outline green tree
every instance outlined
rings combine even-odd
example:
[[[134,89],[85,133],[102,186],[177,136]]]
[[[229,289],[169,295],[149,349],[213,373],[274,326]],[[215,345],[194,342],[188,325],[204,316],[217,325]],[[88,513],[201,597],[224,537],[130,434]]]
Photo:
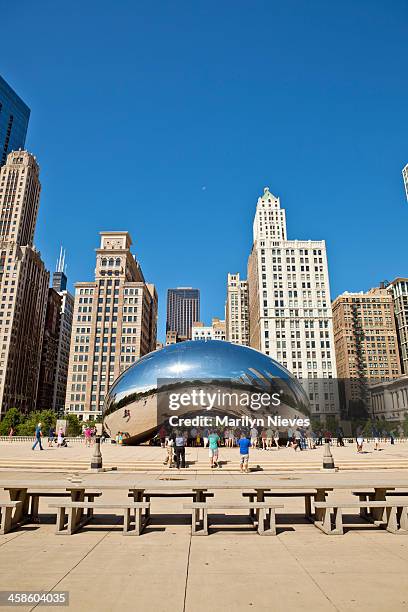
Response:
[[[19,424],[17,430],[18,435],[29,436],[33,436],[35,432],[36,427],[39,422],[41,422],[43,435],[46,437],[51,426],[55,428],[56,422],[56,415],[54,411],[50,410],[44,410],[42,411],[36,411],[29,413],[25,421]]]
[[[11,426],[14,430],[15,435],[16,434],[18,425],[24,420],[24,415],[16,408],[10,408],[6,413],[0,423],[0,435],[4,436],[9,434]]]
[[[67,414],[66,413],[65,418],[67,421],[67,430],[66,432],[67,436],[77,436],[81,435],[82,431],[82,423],[80,422],[76,414]]]

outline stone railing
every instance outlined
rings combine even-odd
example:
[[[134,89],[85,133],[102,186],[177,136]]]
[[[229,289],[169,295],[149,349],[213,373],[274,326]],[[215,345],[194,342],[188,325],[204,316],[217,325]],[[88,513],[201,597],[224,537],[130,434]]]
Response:
[[[34,435],[32,436],[14,436],[10,438],[9,436],[0,436],[0,443],[3,442],[15,443],[16,442],[32,442],[36,439]],[[84,443],[85,439],[82,435],[77,437],[65,437],[66,441],[70,443]],[[44,435],[42,439],[44,442],[48,440],[48,436]]]

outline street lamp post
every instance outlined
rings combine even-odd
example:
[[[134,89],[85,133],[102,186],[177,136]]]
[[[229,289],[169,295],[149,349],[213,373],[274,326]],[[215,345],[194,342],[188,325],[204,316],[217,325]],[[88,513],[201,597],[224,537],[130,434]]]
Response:
[[[321,471],[324,472],[335,472],[339,469],[335,467],[334,460],[331,452],[329,440],[327,439],[326,438],[325,443],[323,458],[323,465]]]
[[[100,446],[100,437],[98,434],[95,439],[95,442],[93,455],[91,461],[91,470],[99,471],[103,471],[103,467],[102,456]]]

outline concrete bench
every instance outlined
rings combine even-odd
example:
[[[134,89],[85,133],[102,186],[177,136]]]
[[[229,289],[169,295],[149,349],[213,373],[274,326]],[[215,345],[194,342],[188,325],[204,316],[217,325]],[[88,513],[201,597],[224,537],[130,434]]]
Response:
[[[7,534],[12,528],[12,516],[13,512],[17,507],[21,506],[22,502],[20,501],[12,501],[8,502],[0,502],[0,535]]]
[[[370,501],[375,501],[375,493],[374,489],[370,490],[364,490],[352,491],[353,495],[358,496],[361,502]],[[394,487],[389,490],[384,490],[385,497],[393,496],[404,497],[406,494],[408,500],[408,491],[404,492],[399,492],[394,490]],[[374,520],[370,513],[370,507],[362,507],[360,510],[360,514],[361,518],[371,521]]]
[[[392,501],[359,501],[353,502],[345,501],[343,502],[339,501],[315,502],[315,507],[324,510],[323,521],[315,521],[315,525],[325,533],[329,535],[343,535],[343,515],[342,510],[355,508],[359,509],[364,508],[374,508],[383,510],[383,519],[380,521],[372,521],[379,526],[385,525],[388,532],[396,534],[408,534],[408,499],[396,499]],[[334,518],[334,527],[332,523],[332,515],[331,510],[333,510]]]
[[[118,503],[93,501],[93,502],[62,501],[55,504],[50,504],[48,508],[57,508],[57,519],[56,534],[64,534],[71,535],[77,531],[87,523],[93,515],[93,510],[108,509],[122,509],[124,516],[123,531],[123,535],[140,535],[146,525],[146,521],[142,521],[142,509],[148,509],[150,504],[147,502],[124,502]],[[91,516],[83,516],[83,509],[92,510]],[[68,510],[68,520],[66,524],[65,518],[66,510]],[[134,518],[131,517],[131,510],[134,510]]]
[[[31,520],[34,522],[39,522],[39,502],[41,497],[48,498],[66,498],[69,500],[71,497],[71,493],[68,489],[67,491],[50,492],[44,491],[28,491],[27,494],[30,500],[29,504]],[[103,494],[99,491],[93,491],[91,492],[85,492],[84,497],[86,501],[92,502]],[[92,508],[88,508],[87,515],[90,519],[92,516]]]
[[[316,490],[301,490],[292,492],[286,491],[265,491],[263,494],[264,498],[281,498],[300,497],[304,497],[305,503],[305,517],[311,520],[312,514],[312,510],[311,501],[316,495]],[[243,497],[248,497],[250,502],[253,502],[257,496],[256,492],[242,492]]]
[[[128,493],[128,497],[133,499],[135,502],[140,501],[150,502],[150,498],[192,498],[193,502],[200,501],[206,501],[206,499],[214,497],[214,493],[210,493],[206,491],[202,491],[176,492],[169,491],[153,492],[152,493],[143,491],[141,494],[139,490],[135,490]],[[145,517],[148,518],[150,514],[150,506],[145,512]]]
[[[208,511],[219,510],[227,510],[244,509],[250,511],[250,516],[254,521],[255,510],[257,514],[257,530],[260,535],[276,535],[275,509],[285,507],[269,502],[238,502],[236,503],[194,502],[188,504],[184,504],[182,508],[191,510],[192,514],[192,535],[208,535],[209,524],[208,515]],[[200,510],[202,513],[202,521],[200,521]],[[202,523],[201,529],[196,527]]]

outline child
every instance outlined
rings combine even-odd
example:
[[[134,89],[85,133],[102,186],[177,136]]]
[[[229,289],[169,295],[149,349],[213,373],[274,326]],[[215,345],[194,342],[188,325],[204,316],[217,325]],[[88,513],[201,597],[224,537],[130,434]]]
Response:
[[[244,433],[241,433],[241,436],[238,442],[239,447],[240,451],[240,468],[241,472],[249,473],[248,467],[249,457],[249,448],[251,445],[251,441],[246,437]]]

